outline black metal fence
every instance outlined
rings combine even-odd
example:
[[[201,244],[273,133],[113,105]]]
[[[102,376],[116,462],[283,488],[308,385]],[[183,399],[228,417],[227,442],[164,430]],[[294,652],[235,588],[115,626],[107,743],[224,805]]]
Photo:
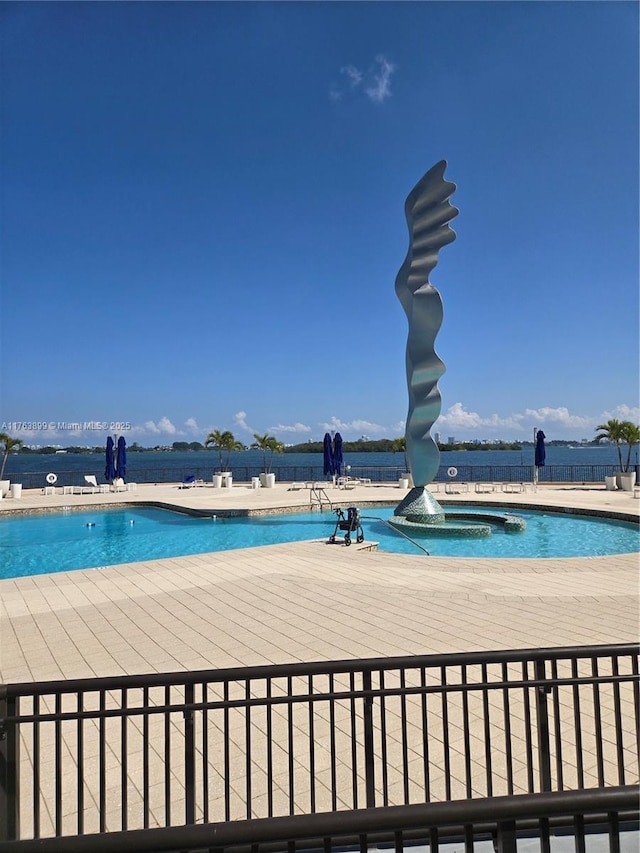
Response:
[[[279,851],[295,840],[328,849],[355,841],[361,848],[382,838],[408,843],[413,829],[431,844],[460,834],[467,846],[486,833],[500,838],[503,850],[515,850],[515,835],[530,828],[547,840],[556,820],[583,835],[591,820],[604,823],[611,838],[617,837],[620,822],[638,816],[640,701],[637,644],[475,653],[314,663],[0,686],[0,850],[33,850],[157,850],[240,849],[273,842]]]
[[[604,483],[605,477],[613,474],[618,466],[613,464],[547,465],[539,471],[539,483]],[[468,482],[533,482],[534,465],[515,465],[457,465],[455,479]],[[205,467],[201,466],[161,468],[137,468],[130,466],[127,479],[139,483],[180,483],[187,475],[210,482],[213,472],[211,465]],[[279,482],[310,481],[321,482],[327,480],[320,465],[280,465],[272,469]],[[350,468],[349,475],[359,478],[368,478],[377,483],[397,482],[399,477],[406,469],[402,466],[354,466]],[[23,472],[14,476],[26,489],[41,488],[46,485],[46,474],[42,472]],[[232,465],[231,472],[235,482],[249,482],[260,474],[260,466],[248,466]],[[58,474],[58,485],[85,485],[83,472],[67,471]],[[446,482],[452,479],[448,472],[450,466],[440,466],[435,482]],[[640,466],[635,466],[636,480],[640,482]]]

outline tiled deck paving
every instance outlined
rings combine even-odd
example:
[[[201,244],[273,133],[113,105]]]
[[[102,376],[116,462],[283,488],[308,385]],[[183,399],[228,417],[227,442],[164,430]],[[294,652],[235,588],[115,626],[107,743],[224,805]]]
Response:
[[[637,641],[639,624],[638,587],[639,554],[584,559],[518,560],[458,559],[384,554],[320,542],[280,545],[19,579],[0,581],[2,614],[0,659],[2,682],[13,682],[215,668],[260,664],[481,650],[592,644]],[[31,508],[151,500],[196,508],[261,508],[308,505],[308,491],[233,489],[231,495],[208,489],[140,486],[137,493],[63,498],[25,492],[20,507]],[[640,502],[627,493],[607,492],[600,488],[540,488],[522,495],[456,495],[454,500],[528,505],[575,506],[638,516]],[[397,487],[369,487],[347,491],[329,490],[331,499],[362,506],[368,500],[399,501]],[[240,756],[234,778],[237,811],[242,813],[243,768]],[[399,778],[391,786],[392,801],[403,801]],[[68,785],[74,785],[73,749],[69,746]],[[88,832],[93,819],[87,804]],[[157,821],[163,823],[162,809],[158,806]],[[1,511],[10,510],[12,503],[6,500]],[[178,789],[174,806],[181,806]],[[51,830],[45,819],[42,832]]]
[[[301,661],[439,652],[635,641],[639,625],[638,584],[639,554],[595,558],[494,560],[391,555],[322,542],[280,545],[87,570],[1,581],[0,676],[4,682],[97,676]],[[308,490],[288,491],[284,485],[274,489],[180,489],[170,486],[140,487],[136,493],[55,497],[25,492],[20,509],[151,500],[196,508],[266,509],[271,506],[308,506]],[[639,517],[640,503],[629,494],[594,489],[540,488],[522,495],[489,495],[497,503],[591,508]],[[390,487],[327,491],[332,499],[363,506],[369,500],[399,501],[400,490]],[[487,504],[486,495],[455,495],[455,503],[472,500]],[[19,501],[3,500],[1,510],[8,511]]]

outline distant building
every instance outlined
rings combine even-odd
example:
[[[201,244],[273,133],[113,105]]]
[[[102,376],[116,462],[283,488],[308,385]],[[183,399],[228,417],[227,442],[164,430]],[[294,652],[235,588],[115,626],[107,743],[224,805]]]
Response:
[[[449,436],[447,440],[448,445],[449,444],[453,444],[455,443],[455,439],[453,436]]]

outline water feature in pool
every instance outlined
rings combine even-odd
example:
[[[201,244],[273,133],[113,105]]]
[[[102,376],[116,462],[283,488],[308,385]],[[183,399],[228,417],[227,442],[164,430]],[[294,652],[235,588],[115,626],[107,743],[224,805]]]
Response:
[[[94,568],[133,562],[303,540],[328,538],[335,526],[335,516],[332,512],[256,516],[245,518],[197,518],[153,508],[129,508],[115,510],[74,512],[0,517],[0,579],[86,568]],[[562,514],[512,510],[527,521],[527,530],[513,535],[496,528],[491,536],[480,538],[443,538],[426,535],[414,538],[434,556],[482,557],[503,558],[593,556],[640,551],[640,533],[637,524]],[[388,519],[393,513],[392,507],[369,507],[362,510],[365,541],[376,541],[383,551],[420,555],[425,553],[377,519]],[[487,508],[475,507],[476,512],[486,512]],[[475,511],[467,506],[465,512]]]

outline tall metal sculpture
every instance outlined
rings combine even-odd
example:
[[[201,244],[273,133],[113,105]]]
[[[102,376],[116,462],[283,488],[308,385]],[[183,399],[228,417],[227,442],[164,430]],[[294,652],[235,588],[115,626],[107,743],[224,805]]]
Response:
[[[393,513],[431,523],[443,516],[442,510],[425,488],[436,476],[439,466],[440,452],[429,431],[440,414],[441,399],[437,383],[446,367],[435,351],[435,339],[442,323],[443,309],[440,294],[429,281],[429,275],[436,265],[440,248],[455,240],[455,233],[448,224],[460,212],[448,202],[456,188],[455,184],[444,179],[446,161],[440,161],[425,174],[408,196],[405,205],[405,213],[410,235],[410,243],[406,258],[396,277],[396,292],[408,319],[409,326],[406,353],[406,367],[409,401],[406,429],[406,450],[414,487]]]

